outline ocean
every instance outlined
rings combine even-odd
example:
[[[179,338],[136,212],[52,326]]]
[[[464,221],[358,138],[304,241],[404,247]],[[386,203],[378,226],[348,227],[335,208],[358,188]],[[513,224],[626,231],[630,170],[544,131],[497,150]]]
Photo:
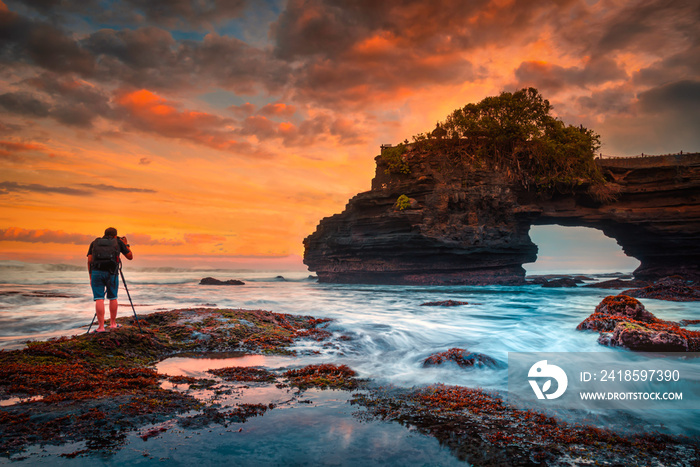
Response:
[[[320,353],[295,357],[260,357],[251,364],[278,367],[327,362],[351,366],[362,377],[384,386],[411,387],[439,383],[481,388],[508,394],[508,352],[591,352],[616,354],[616,358],[634,360],[634,352],[598,345],[597,333],[576,331],[576,326],[590,315],[603,298],[621,291],[591,288],[544,288],[540,286],[388,286],[320,284],[308,273],[178,269],[174,268],[138,269],[126,264],[124,273],[137,315],[144,315],[164,310],[194,307],[258,309],[332,319],[328,331],[351,337],[330,348],[313,343],[298,344],[300,351],[311,346]],[[233,455],[242,464],[277,465],[288,461],[335,464],[323,445],[333,444],[339,451],[337,464],[402,465],[401,458],[417,448],[412,458],[420,465],[448,465],[458,461],[435,440],[388,422],[369,424],[358,421],[343,396],[328,395],[329,391],[312,392],[316,396],[314,410],[276,410],[247,423],[243,434],[251,430],[258,435],[231,437],[221,428],[201,434],[196,448],[181,449],[176,461],[185,463],[206,451],[214,464]],[[84,333],[95,314],[86,269],[67,265],[43,265],[6,261],[0,263],[0,349],[20,349],[26,341]],[[700,435],[700,419],[696,410],[648,410],[633,406],[625,411],[603,410],[593,415],[599,425],[614,429],[654,431],[695,436]],[[453,365],[425,368],[421,364],[429,355],[456,347],[485,354],[503,364],[496,367],[463,369]],[[174,455],[173,447],[189,444],[184,435],[173,432],[148,445],[150,455],[139,457],[136,449],[126,449],[104,461],[157,463],[160,458]],[[700,319],[697,303],[642,300],[647,309],[663,320]],[[158,364],[160,372],[200,375],[204,364],[175,358]],[[678,388],[698,392],[698,359],[687,364],[686,372],[695,375]],[[209,276],[222,280],[239,279],[246,283],[240,286],[199,286],[200,279]],[[420,304],[443,300],[467,301],[468,305],[452,307],[428,307]],[[121,284],[120,288],[120,317],[134,314]],[[564,419],[576,421],[581,411],[557,413]],[[241,365],[230,361],[210,361],[210,366]],[[611,275],[590,277],[594,279],[608,279]],[[52,459],[76,465],[77,461]],[[47,448],[49,454],[59,448]],[[133,443],[144,443],[135,437]],[[199,444],[210,443],[206,449]]]

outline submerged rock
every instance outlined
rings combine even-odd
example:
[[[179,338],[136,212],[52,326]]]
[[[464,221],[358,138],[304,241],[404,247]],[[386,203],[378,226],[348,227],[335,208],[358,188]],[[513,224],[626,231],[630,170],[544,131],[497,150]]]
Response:
[[[460,348],[452,348],[444,352],[434,354],[430,356],[423,361],[423,367],[438,366],[450,361],[455,363],[461,367],[499,367],[500,365],[498,361],[484,354],[473,352]]]
[[[446,307],[455,306],[467,305],[469,303],[468,302],[449,300],[445,300],[447,301],[442,301],[428,302],[422,303],[421,306],[442,306]]]
[[[223,281],[216,279],[212,277],[206,277],[200,280],[199,285],[245,285],[244,281],[230,279],[232,280]]]
[[[570,278],[559,278],[561,279],[556,279],[544,282],[541,287],[548,287],[552,288],[563,287],[577,287],[577,280]]]
[[[649,282],[640,280],[632,280],[613,279],[585,285],[583,287],[595,288],[612,289],[625,289],[631,287],[644,287],[650,284]]]
[[[635,289],[625,290],[623,293],[630,296],[640,298],[648,298],[672,301],[700,301],[700,288],[691,281],[688,281],[678,276],[673,276],[664,278],[650,285],[643,286]]]
[[[601,332],[598,341],[602,345],[616,347],[623,347],[634,351],[683,352],[695,352],[700,350],[700,332],[684,329],[677,323],[660,320],[647,310],[637,299],[622,294],[617,296],[607,296],[596,308],[594,313],[577,326],[577,330],[592,330]]]

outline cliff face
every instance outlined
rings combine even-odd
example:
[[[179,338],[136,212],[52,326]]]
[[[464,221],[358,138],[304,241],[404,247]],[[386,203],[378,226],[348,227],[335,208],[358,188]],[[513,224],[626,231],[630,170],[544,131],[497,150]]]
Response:
[[[404,156],[411,169],[411,174],[386,174],[386,162],[379,156],[371,191],[359,194],[350,200],[344,212],[322,220],[315,233],[306,238],[304,261],[322,282],[407,284],[515,284],[523,282],[525,273],[522,264],[536,261],[537,248],[529,238],[528,231],[532,224],[552,224],[593,227],[616,239],[626,253],[643,262],[635,275],[641,278],[652,278],[674,273],[699,274],[700,252],[700,155],[630,160],[605,160],[601,164],[605,174],[619,189],[617,200],[608,204],[595,203],[584,185],[569,193],[544,196],[524,189],[505,173],[480,168],[444,153],[409,152]],[[405,210],[396,205],[401,194],[411,199]]]

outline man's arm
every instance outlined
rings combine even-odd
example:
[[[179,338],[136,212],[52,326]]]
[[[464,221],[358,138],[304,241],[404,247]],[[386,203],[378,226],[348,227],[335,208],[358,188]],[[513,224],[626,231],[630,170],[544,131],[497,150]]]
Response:
[[[125,247],[121,249],[121,250],[124,255],[128,260],[132,260],[133,258],[133,254],[131,250],[130,251],[130,246],[126,237],[120,237],[119,240],[123,245]]]
[[[87,257],[87,267],[90,279],[91,282],[91,270],[92,256],[90,253]]]

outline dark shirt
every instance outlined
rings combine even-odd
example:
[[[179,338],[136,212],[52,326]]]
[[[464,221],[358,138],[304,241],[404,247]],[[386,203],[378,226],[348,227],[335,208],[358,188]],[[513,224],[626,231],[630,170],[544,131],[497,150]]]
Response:
[[[123,242],[120,238],[119,239],[118,237],[117,242],[119,246],[120,253],[125,255],[129,253],[129,249],[128,248]],[[90,244],[87,254],[87,256],[91,256],[92,252],[94,241]],[[104,236],[101,238],[111,238],[113,237]],[[118,255],[117,260],[120,261],[120,257]]]

